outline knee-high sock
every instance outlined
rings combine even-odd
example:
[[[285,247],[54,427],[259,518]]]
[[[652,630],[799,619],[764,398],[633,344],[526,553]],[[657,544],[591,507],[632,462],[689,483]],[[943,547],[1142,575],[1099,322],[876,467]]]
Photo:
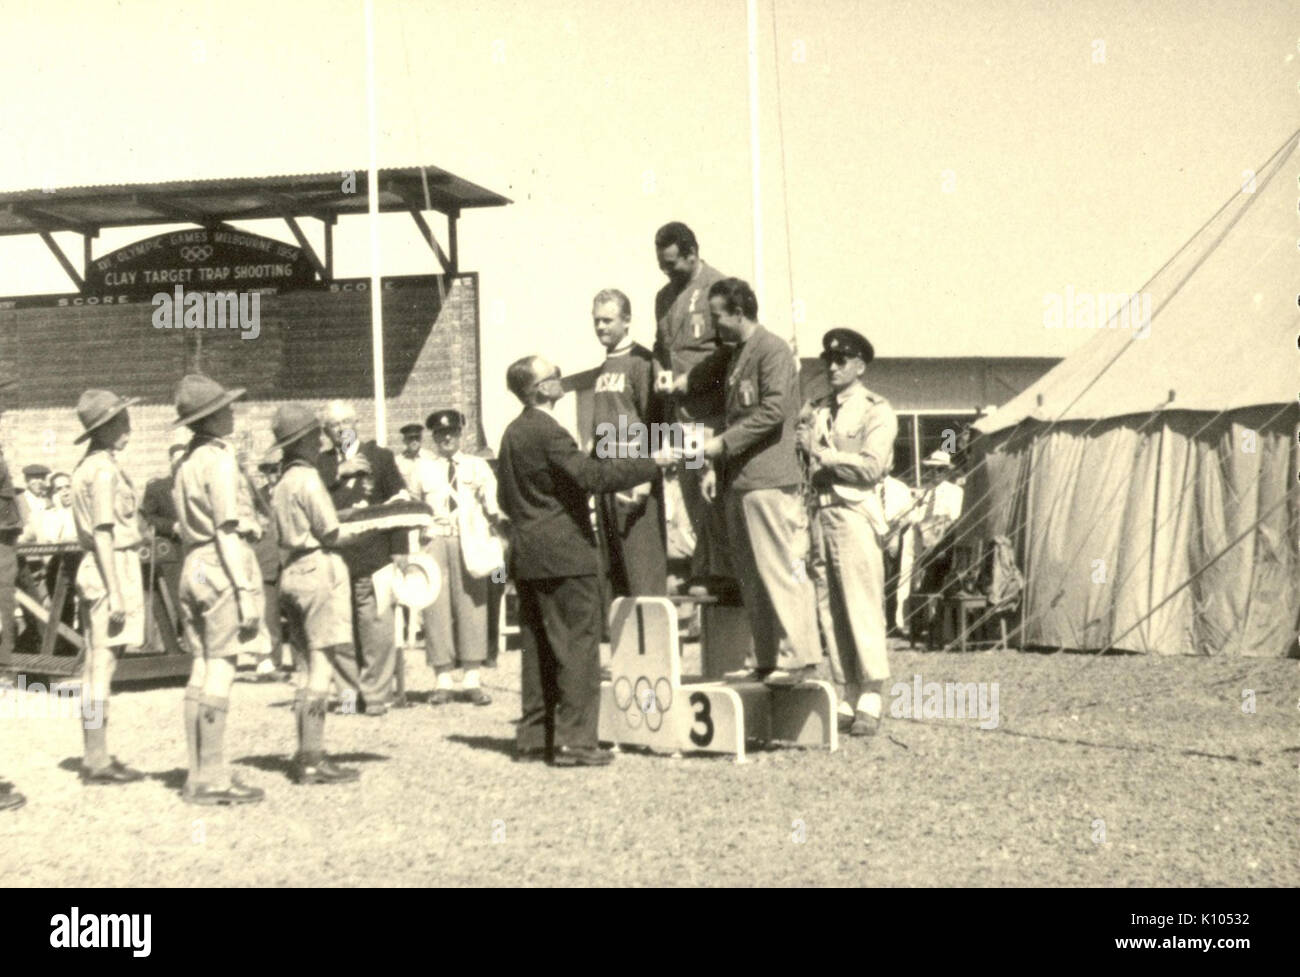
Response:
[[[224,788],[229,782],[229,773],[224,760],[223,746],[229,702],[228,697],[202,695],[199,701],[200,710],[199,721],[199,776],[203,783]]]
[[[322,695],[309,693],[303,697],[300,725],[300,756],[304,763],[313,764],[319,763],[324,756],[323,743],[323,732],[326,718],[328,697]]]
[[[110,761],[107,746],[107,732],[109,699],[93,699],[90,710],[83,708],[84,765],[87,770],[99,770],[108,765]]]
[[[197,783],[199,779],[200,707],[201,689],[193,686],[186,686],[183,712],[188,752],[188,782],[192,784]]]

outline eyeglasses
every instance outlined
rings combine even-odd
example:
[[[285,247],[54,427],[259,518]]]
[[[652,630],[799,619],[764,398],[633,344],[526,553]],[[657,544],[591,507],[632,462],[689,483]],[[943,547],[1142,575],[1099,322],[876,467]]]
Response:
[[[557,365],[550,374],[544,377],[537,379],[534,383],[534,387],[540,386],[541,384],[551,380],[557,381],[561,380],[562,372],[560,368]]]

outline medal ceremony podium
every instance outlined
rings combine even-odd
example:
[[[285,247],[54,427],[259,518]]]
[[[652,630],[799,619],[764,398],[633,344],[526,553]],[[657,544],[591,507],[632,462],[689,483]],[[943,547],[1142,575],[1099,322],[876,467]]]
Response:
[[[676,607],[665,597],[616,598],[611,609],[611,643],[610,678],[601,684],[599,740],[619,746],[636,746],[676,756],[691,752],[734,755],[737,762],[745,762],[747,742],[782,743],[833,750],[838,749],[837,704],[833,685],[823,681],[806,681],[792,686],[770,686],[758,681],[725,680],[724,672],[742,668],[750,639],[742,610],[715,606],[704,607],[701,641],[704,676],[683,677]]]

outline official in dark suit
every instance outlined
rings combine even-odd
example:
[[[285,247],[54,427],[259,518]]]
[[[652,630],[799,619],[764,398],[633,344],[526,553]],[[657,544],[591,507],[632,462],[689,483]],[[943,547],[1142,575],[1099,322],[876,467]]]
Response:
[[[367,715],[381,715],[389,709],[396,662],[394,621],[390,613],[380,613],[371,575],[391,560],[408,554],[407,532],[399,531],[367,533],[339,547],[351,578],[356,655],[355,669],[340,656],[335,663],[346,662],[338,669],[341,680],[356,691]],[[392,452],[371,441],[360,442],[357,434],[355,410],[346,402],[334,401],[327,406],[323,427],[334,448],[321,452],[316,466],[337,511],[384,503],[396,497],[406,498],[406,488]]]
[[[507,386],[525,407],[504,433],[498,458],[498,502],[510,521],[511,549],[509,572],[517,589],[522,640],[522,715],[516,731],[518,760],[551,759],[556,766],[595,766],[611,762],[613,755],[598,748],[599,654],[602,614],[598,577],[598,548],[591,520],[589,496],[628,489],[658,477],[656,461],[666,465],[672,458],[594,459],[585,454],[553,415],[554,404],[563,394],[559,369],[540,357],[532,356],[516,361],[507,371]]]

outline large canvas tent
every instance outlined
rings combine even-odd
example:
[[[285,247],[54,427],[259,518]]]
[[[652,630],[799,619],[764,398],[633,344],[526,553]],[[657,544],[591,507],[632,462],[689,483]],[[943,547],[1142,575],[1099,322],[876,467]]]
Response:
[[[1300,390],[1300,263],[1295,174],[1300,173],[1299,132],[1149,281],[1150,326],[1112,317],[1087,343],[1014,399],[976,424],[965,513],[957,529],[976,539],[1008,536],[1025,577],[1023,645],[1097,650],[1113,648],[1162,654],[1295,656],[1300,625]]]

